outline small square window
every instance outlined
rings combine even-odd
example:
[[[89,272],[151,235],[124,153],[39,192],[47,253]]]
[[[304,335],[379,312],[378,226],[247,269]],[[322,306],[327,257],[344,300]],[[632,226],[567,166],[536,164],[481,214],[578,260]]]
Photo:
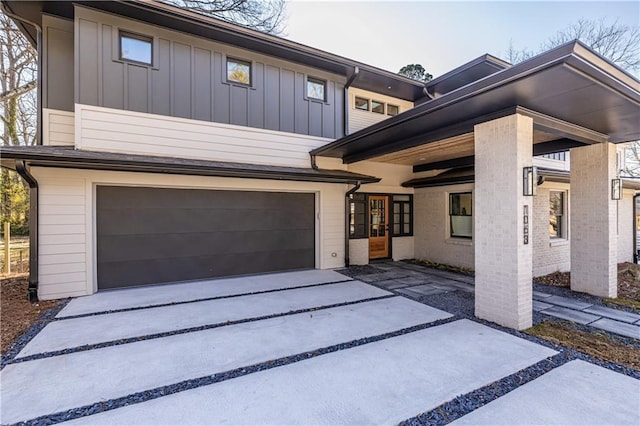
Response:
[[[355,108],[361,110],[365,111],[369,111],[369,100],[364,98],[356,97],[355,100]]]
[[[251,85],[251,63],[247,61],[237,60],[238,59],[227,58],[227,81],[229,82],[238,83],[246,85]]]
[[[317,100],[326,101],[325,93],[326,85],[325,81],[314,78],[308,77],[307,80],[307,97],[311,99]]]
[[[398,115],[399,111],[399,107],[395,105],[387,104],[387,115],[392,116]]]
[[[384,103],[378,101],[372,100],[372,104],[371,102],[372,108],[372,112],[382,114],[384,114],[385,109],[384,107]]]
[[[123,60],[130,61],[150,65],[152,64],[153,38],[124,32],[120,32],[119,36],[120,46],[120,59]]]

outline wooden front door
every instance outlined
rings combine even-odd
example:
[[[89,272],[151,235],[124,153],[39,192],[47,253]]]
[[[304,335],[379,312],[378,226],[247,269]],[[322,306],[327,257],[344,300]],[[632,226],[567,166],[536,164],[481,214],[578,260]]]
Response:
[[[370,195],[369,198],[369,259],[376,259],[385,258],[389,257],[389,240],[388,235],[389,231],[388,196]]]

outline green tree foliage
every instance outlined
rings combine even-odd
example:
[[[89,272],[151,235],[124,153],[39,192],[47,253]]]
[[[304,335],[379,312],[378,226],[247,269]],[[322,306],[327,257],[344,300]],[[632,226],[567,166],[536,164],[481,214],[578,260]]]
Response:
[[[426,72],[425,68],[419,64],[409,64],[404,66],[399,70],[398,74],[418,81],[424,82],[428,82],[433,78],[432,74]]]

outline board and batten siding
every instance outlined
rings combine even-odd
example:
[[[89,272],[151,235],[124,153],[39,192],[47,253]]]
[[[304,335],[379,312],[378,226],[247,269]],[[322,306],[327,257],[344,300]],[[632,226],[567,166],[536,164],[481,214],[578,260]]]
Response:
[[[343,135],[345,77],[306,67],[235,47],[113,15],[103,13],[75,5],[76,77],[75,102],[82,104],[265,129],[336,139]],[[154,37],[154,58],[152,67],[119,61],[118,34],[120,30]],[[231,84],[226,81],[226,56],[252,63],[252,85]],[[306,97],[306,76],[318,78],[326,81],[326,102],[310,100]]]
[[[196,159],[309,168],[310,164],[309,150],[327,144],[331,139],[254,128],[135,112],[76,104],[76,114],[77,148],[85,150]]]
[[[74,113],[72,112],[43,108],[43,115],[42,119],[43,127],[43,145],[60,146],[74,146],[75,142],[75,122]]]
[[[42,100],[44,108],[73,112],[74,102],[74,21],[44,14],[42,18],[43,37],[42,50]]]
[[[38,298],[45,300],[94,294],[97,290],[97,280],[95,244],[95,189],[96,185],[153,187],[166,188],[264,191],[314,193],[316,201],[315,210],[315,267],[321,269],[337,268],[344,266],[344,231],[345,227],[344,208],[346,185],[321,183],[173,175],[33,167],[31,171],[40,184],[39,236],[40,240]]]
[[[349,89],[349,133],[353,133],[357,131],[372,125],[391,117],[389,115],[383,114],[360,110],[355,108],[355,100],[356,96],[371,100],[382,102],[398,106],[400,114],[414,107],[414,103],[407,101],[353,87]],[[369,108],[372,108],[370,103]]]

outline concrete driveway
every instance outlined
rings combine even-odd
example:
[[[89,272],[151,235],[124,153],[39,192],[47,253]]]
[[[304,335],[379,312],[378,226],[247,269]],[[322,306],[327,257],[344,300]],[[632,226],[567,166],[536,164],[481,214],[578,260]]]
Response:
[[[386,424],[397,423],[429,411],[458,396],[468,394],[556,356],[556,351],[466,319],[456,319],[447,313],[331,271],[317,270],[225,279],[106,292],[73,300],[1,371],[1,422],[112,424]],[[539,386],[555,387],[554,410],[563,413],[560,383],[567,378],[585,381],[584,389],[606,383],[617,391],[619,408],[606,407],[620,418],[606,417],[612,423],[638,422],[623,406],[637,404],[637,380],[584,362],[573,369],[574,360],[518,388],[522,400],[535,405],[543,393]],[[513,392],[487,405],[471,422],[537,423],[545,418],[500,403]],[[570,411],[565,417],[556,417],[564,423],[573,423]],[[591,402],[577,411],[595,410]],[[589,423],[600,423],[592,413]]]

